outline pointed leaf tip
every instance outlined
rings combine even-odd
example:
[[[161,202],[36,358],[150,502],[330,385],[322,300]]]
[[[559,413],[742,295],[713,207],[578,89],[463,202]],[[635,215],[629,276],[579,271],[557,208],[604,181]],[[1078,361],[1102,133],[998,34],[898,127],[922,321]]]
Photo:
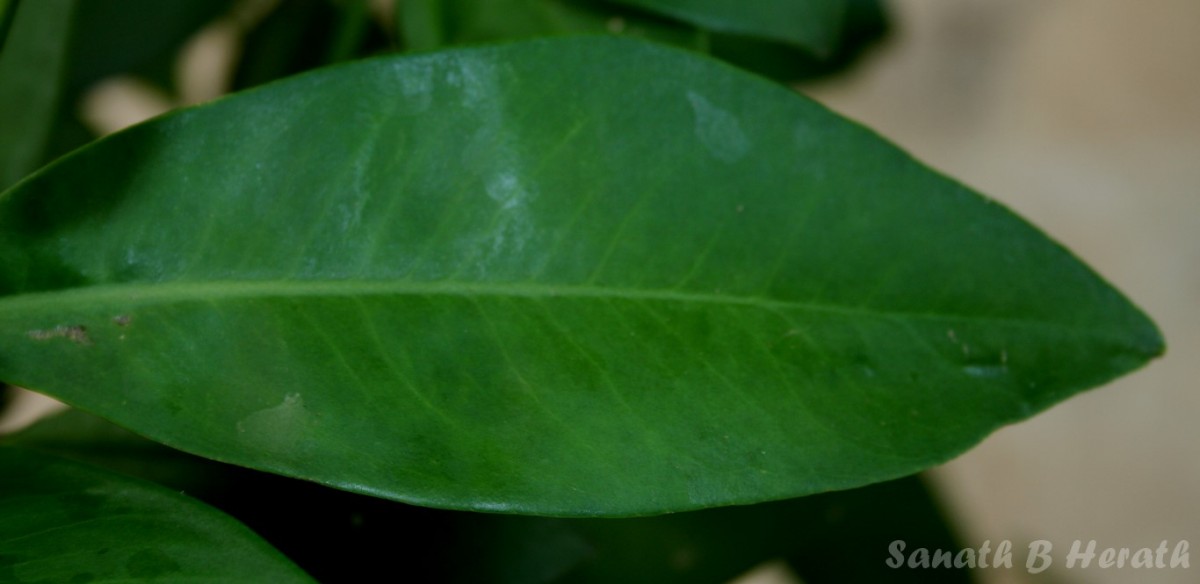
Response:
[[[1161,339],[1145,315],[1068,252],[1012,213],[921,165],[874,134],[787,89],[702,57],[633,40],[577,37],[351,62],[144,123],[65,158],[0,198],[0,292],[0,378],[38,389],[189,452],[379,496],[439,507],[557,515],[633,515],[769,500],[857,486],[919,471],[963,451],[994,429],[1138,367],[1161,350]]]

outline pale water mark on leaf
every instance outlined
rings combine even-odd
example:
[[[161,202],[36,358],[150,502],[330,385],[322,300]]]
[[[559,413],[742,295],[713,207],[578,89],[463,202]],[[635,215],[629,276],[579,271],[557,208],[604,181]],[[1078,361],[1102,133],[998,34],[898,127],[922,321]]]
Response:
[[[697,136],[712,155],[727,163],[735,162],[746,155],[750,147],[750,142],[736,117],[727,111],[718,107],[696,92],[688,91],[687,96],[692,106],[695,117],[695,131]]]
[[[300,393],[287,393],[280,404],[251,414],[237,423],[236,427],[238,432],[248,442],[274,453],[293,452],[302,438],[306,436],[313,421]]]
[[[402,104],[397,113],[401,115],[422,113],[427,110],[433,101],[433,90],[434,86],[433,71],[433,64],[428,60],[414,60],[407,62],[396,62],[395,69],[400,85],[400,90],[403,97]]]
[[[1008,373],[1007,365],[968,365],[963,367],[963,372],[969,376],[979,378],[989,378],[1000,377]]]
[[[473,58],[461,58],[457,61],[459,66],[457,72],[453,71],[448,72],[447,80],[451,85],[460,86],[462,90],[462,104],[469,108],[480,106],[491,109],[499,109],[496,99],[500,95],[496,69],[493,64],[485,59]]]
[[[488,196],[499,203],[502,210],[511,210],[526,204],[530,197],[528,191],[521,183],[520,178],[511,172],[503,172],[491,178],[486,188]]]
[[[485,276],[500,264],[517,256],[537,234],[529,206],[537,197],[538,189],[529,180],[533,174],[528,163],[529,159],[508,124],[502,80],[509,71],[485,60],[475,59],[460,59],[457,68],[448,72],[446,82],[461,91],[460,103],[478,120],[477,129],[463,152],[463,163],[476,168],[483,183],[483,191],[497,206],[494,211],[487,211],[484,225],[474,237],[464,239],[460,275],[466,270],[473,270],[479,276]]]

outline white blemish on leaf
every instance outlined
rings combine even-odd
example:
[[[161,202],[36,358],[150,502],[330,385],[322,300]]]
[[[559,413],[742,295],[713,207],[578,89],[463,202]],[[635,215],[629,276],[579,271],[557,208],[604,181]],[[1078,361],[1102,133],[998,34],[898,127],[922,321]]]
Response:
[[[963,370],[968,376],[979,378],[993,378],[1002,376],[1007,374],[1008,370],[1006,366],[1002,365],[969,365],[964,367]]]
[[[404,113],[417,113],[425,111],[432,104],[433,82],[433,68],[427,60],[414,60],[397,65],[396,69],[400,80],[400,88],[406,102]]]
[[[529,198],[529,192],[521,183],[520,178],[510,172],[504,172],[495,176],[488,182],[486,189],[488,196],[501,205],[501,210],[511,210],[525,205]]]
[[[695,119],[695,131],[697,136],[711,154],[724,162],[731,163],[743,158],[750,148],[749,140],[743,131],[736,117],[727,111],[718,107],[697,93],[689,91],[687,95],[692,106]]]
[[[499,205],[492,227],[481,234],[481,238],[476,244],[476,252],[481,270],[486,271],[486,265],[502,256],[517,253],[523,250],[527,241],[534,235],[528,207],[534,196],[533,192],[525,187],[517,174],[507,171],[503,171],[490,178],[485,187],[488,197]]]
[[[458,78],[461,82],[463,105],[467,106],[486,105],[494,103],[498,94],[498,86],[495,69],[490,63],[482,59],[468,58],[461,58],[459,62]]]
[[[482,276],[500,270],[509,270],[529,262],[521,251],[536,247],[529,243],[539,235],[531,208],[538,195],[537,185],[531,183],[532,172],[531,157],[525,152],[505,113],[508,107],[503,90],[503,82],[512,72],[503,65],[498,66],[483,60],[465,57],[458,60],[458,66],[446,80],[460,91],[460,103],[475,121],[473,134],[461,152],[463,166],[479,180],[478,195],[485,202],[495,203],[495,207],[480,204],[479,226],[473,237],[461,239],[459,274],[473,273]]]

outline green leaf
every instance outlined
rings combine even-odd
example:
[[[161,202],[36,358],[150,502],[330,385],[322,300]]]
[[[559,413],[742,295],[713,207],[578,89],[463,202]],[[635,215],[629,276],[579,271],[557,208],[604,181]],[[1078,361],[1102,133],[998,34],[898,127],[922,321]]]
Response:
[[[443,30],[442,0],[411,0],[397,3],[394,9],[394,27],[400,44],[404,49],[423,51],[440,47],[444,45]]]
[[[617,3],[636,7],[675,18],[711,31],[783,42],[807,49],[820,58],[832,52],[838,41],[838,35],[846,9],[847,0],[757,0],[746,2],[729,2],[725,0],[612,0]]]
[[[56,37],[67,43],[61,95],[53,126],[38,165],[60,156],[93,140],[96,136],[78,116],[83,97],[97,82],[116,75],[133,75],[169,93],[176,93],[175,66],[179,51],[186,41],[212,20],[228,10],[232,0],[173,0],[169,2],[154,0],[89,0],[78,4],[69,36]]]
[[[880,38],[886,30],[886,17],[878,0],[855,0],[848,2],[841,22],[829,24],[840,29],[829,33],[838,40],[819,56],[798,46],[761,37],[718,33],[634,7],[592,0],[416,0],[402,3],[397,11],[399,25],[409,49],[425,50],[440,47],[556,35],[609,33],[654,40],[711,54],[748,70],[783,81],[792,81],[827,75],[844,69],[868,46]]]
[[[0,197],[0,379],[48,393],[167,444],[201,455],[369,494],[437,507],[564,515],[645,514],[792,497],[899,477],[945,461],[994,430],[1141,365],[1164,349],[1156,328],[1143,314],[1074,257],[1006,209],[925,168],[872,133],[779,86],[690,53],[616,37],[537,41],[343,65],[167,116],[105,139],[60,161]]]
[[[428,510],[360,496],[201,459],[140,438],[97,417],[73,409],[41,421],[2,441],[83,461],[164,484],[174,490],[182,490],[246,523],[320,581],[360,581],[385,579],[393,573],[413,581],[513,583],[556,582],[725,582],[765,561],[786,558],[809,584],[828,582],[966,582],[965,570],[892,570],[883,562],[891,542],[902,538],[909,548],[960,549],[927,488],[915,476],[856,489],[775,502],[649,517],[614,520],[544,518]]]
[[[583,0],[417,0],[401,4],[398,11],[399,25],[409,49],[425,50],[447,46],[528,38],[554,35],[611,33],[650,39],[698,50],[703,49],[703,34],[691,26],[616,5]]]
[[[3,50],[19,0],[0,0],[0,51]]]
[[[215,462],[189,455],[143,438],[103,419],[76,409],[69,410],[44,418],[14,434],[0,437],[0,445],[13,445],[67,458],[166,486],[172,490],[185,491],[191,495],[207,501],[201,494],[220,482],[214,469],[227,467]]]
[[[235,88],[243,88],[257,85],[319,66],[352,59],[358,56],[381,50],[386,46],[386,36],[370,22],[366,0],[292,0],[281,4],[256,26],[246,37],[234,81]]]
[[[150,441],[85,412],[73,409],[43,419],[16,434],[0,437],[0,443],[65,457],[157,483],[175,491],[182,491],[243,523],[320,582],[415,581],[441,581],[457,566],[470,561],[463,556],[446,553],[447,541],[442,535],[453,518],[466,513],[427,509],[323,487],[319,485],[204,459]]]
[[[245,582],[312,582],[308,577],[241,524],[194,500],[161,487],[56,458],[10,447],[0,447],[0,566],[0,582],[178,581]]]
[[[886,35],[889,28],[889,20],[881,0],[848,0],[837,42],[821,58],[794,46],[744,36],[716,34],[710,35],[707,49],[710,54],[735,65],[781,81],[798,81],[836,74],[852,66],[863,53]]]
[[[0,52],[0,189],[6,189],[41,164],[60,95],[68,48],[68,38],[75,5],[74,0],[40,0],[21,4],[20,17],[14,18],[16,3],[0,7],[0,41],[10,18],[15,20],[12,33]]]

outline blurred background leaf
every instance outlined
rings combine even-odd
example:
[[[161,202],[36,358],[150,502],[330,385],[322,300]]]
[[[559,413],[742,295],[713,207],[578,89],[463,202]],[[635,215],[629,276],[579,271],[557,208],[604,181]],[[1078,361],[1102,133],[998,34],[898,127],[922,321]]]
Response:
[[[399,4],[397,28],[401,31],[408,49],[427,50],[449,46],[485,43],[553,35],[614,33],[650,39],[697,50],[702,49],[703,35],[698,29],[661,16],[607,2],[588,0],[411,0]]]
[[[800,44],[783,42],[769,34],[721,32],[650,10],[651,2],[614,2],[599,0],[409,0],[398,4],[396,27],[409,50],[428,50],[447,46],[482,43],[562,34],[617,34],[644,38],[708,53],[738,66],[781,81],[796,81],[817,78],[837,73],[852,65],[865,50],[882,39],[888,31],[888,21],[881,0],[847,0],[836,18],[827,20],[829,42],[817,52]]]
[[[4,47],[19,0],[0,0],[0,51]]]
[[[912,477],[852,490],[776,502],[633,519],[568,519],[512,516],[436,510],[395,503],[203,459],[151,442],[91,414],[68,409],[0,442],[94,464],[182,491],[236,517],[322,582],[360,582],[386,575],[424,581],[523,583],[546,582],[598,582],[723,583],[768,560],[783,558],[809,584],[840,582],[970,582],[969,573],[961,570],[891,570],[884,565],[889,542],[903,538],[909,545],[956,550],[959,546],[935,500],[920,479]]]
[[[379,23],[372,19],[365,0],[290,0],[281,3],[252,29],[248,33],[244,41],[242,61],[238,64],[234,82],[234,90],[254,86],[318,67],[386,51],[392,48],[387,35]]]
[[[0,54],[0,191],[4,190],[35,169],[43,162],[50,128],[61,96],[61,86],[67,64],[72,16],[76,6],[75,0],[40,0],[21,4],[19,14],[12,14],[16,4],[6,5],[0,19],[14,21],[13,31]]]
[[[311,582],[309,577],[241,524],[205,505],[163,487],[33,451],[17,448],[0,448],[0,553],[0,582],[139,582],[162,581],[233,582]]]
[[[819,57],[827,56],[835,46],[840,33],[840,24],[844,16],[847,0],[748,0],[736,3],[725,0],[612,0],[619,4],[636,7],[673,18],[709,31],[780,42],[803,49]]]
[[[735,65],[781,81],[813,80],[837,74],[851,68],[865,52],[885,38],[891,27],[881,0],[847,0],[845,14],[836,40],[822,58],[788,44],[775,43],[745,36],[714,34],[709,38],[709,50],[713,55]]]
[[[201,28],[229,10],[234,0],[174,0],[167,2],[156,0],[88,0],[79,4],[75,25],[67,41],[66,74],[63,80],[63,97],[55,119],[50,142],[41,162],[47,162],[91,141],[97,135],[83,124],[79,115],[80,102],[84,94],[98,82],[115,75],[127,75],[141,78],[170,95],[177,94],[172,68],[179,50]]]

